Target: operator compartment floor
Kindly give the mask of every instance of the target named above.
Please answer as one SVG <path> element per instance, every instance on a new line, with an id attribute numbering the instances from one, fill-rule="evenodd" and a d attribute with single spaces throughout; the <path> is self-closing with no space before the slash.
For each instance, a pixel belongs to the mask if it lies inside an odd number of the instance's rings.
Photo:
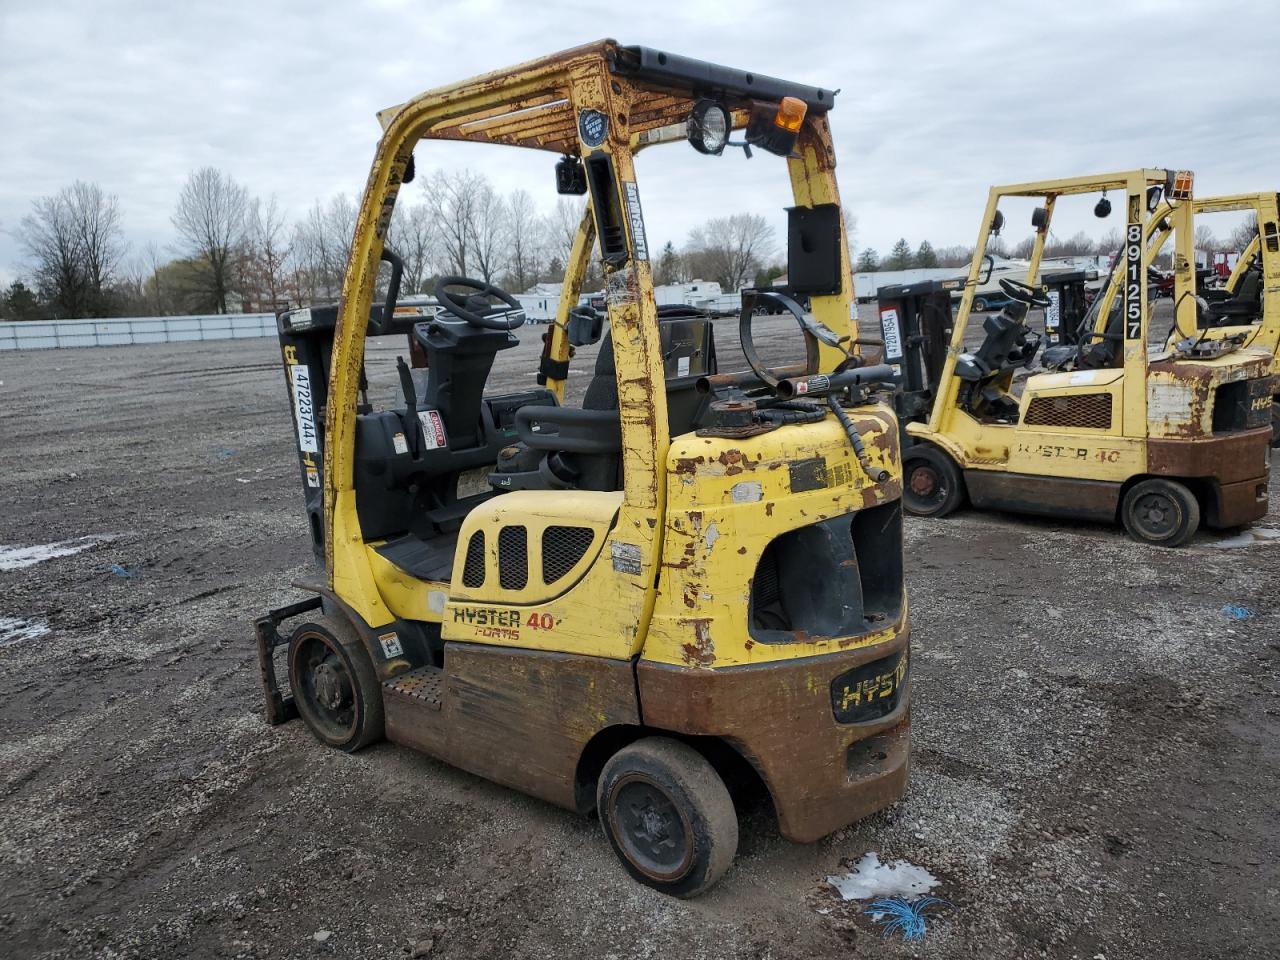
<path id="1" fill-rule="evenodd" d="M 424 540 L 411 533 L 393 538 L 374 548 L 380 555 L 400 569 L 420 580 L 447 582 L 451 579 L 454 557 L 458 536 L 458 530 Z"/>
<path id="2" fill-rule="evenodd" d="M 421 702 L 430 708 L 436 710 L 441 710 L 443 687 L 444 671 L 440 668 L 428 665 L 402 673 L 387 681 L 383 685 L 385 690 L 399 694 Z"/>

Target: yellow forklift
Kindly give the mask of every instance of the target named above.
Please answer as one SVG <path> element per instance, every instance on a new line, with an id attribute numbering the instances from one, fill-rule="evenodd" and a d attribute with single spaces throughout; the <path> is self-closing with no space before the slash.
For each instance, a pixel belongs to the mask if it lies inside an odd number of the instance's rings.
<path id="1" fill-rule="evenodd" d="M 908 775 L 910 699 L 898 426 L 892 410 L 873 400 L 893 371 L 863 362 L 851 309 L 853 289 L 828 122 L 834 91 L 605 40 L 422 94 L 379 115 L 384 130 L 365 189 L 339 306 L 282 313 L 279 328 L 313 548 L 324 569 L 305 599 L 255 621 L 269 723 L 300 715 L 321 742 L 349 752 L 384 738 L 585 815 L 597 810 L 606 839 L 633 877 L 671 895 L 690 897 L 712 885 L 734 859 L 738 831 L 732 787 L 766 789 L 785 838 L 811 842 L 900 798 Z M 553 154 L 557 191 L 589 198 L 571 253 L 557 318 L 543 341 L 534 384 L 520 393 L 486 394 L 485 383 L 497 353 L 515 346 L 525 318 L 511 294 L 475 279 L 443 278 L 431 308 L 398 302 L 401 260 L 384 240 L 399 190 L 412 176 L 414 146 L 436 139 L 538 149 Z M 786 167 L 795 200 L 788 212 L 789 288 L 746 292 L 739 325 L 750 370 L 719 370 L 710 321 L 657 309 L 634 153 L 671 142 L 692 144 L 714 173 L 729 152 Z M 369 403 L 364 358 L 368 337 L 407 339 L 410 360 L 397 360 L 402 398 L 386 410 Z M 750 325 L 758 312 L 790 313 L 804 344 L 804 362 L 774 369 L 761 360 Z M 562 405 L 574 346 L 601 345 L 581 409 Z M 576 305 L 593 248 L 605 272 L 605 315 Z M 374 303 L 381 262 L 390 263 L 388 291 Z M 278 677 L 275 650 L 284 647 L 288 690 Z"/>
<path id="2" fill-rule="evenodd" d="M 915 515 L 942 517 L 968 501 L 976 507 L 1099 521 L 1120 521 L 1136 540 L 1170 547 L 1186 542 L 1203 520 L 1211 527 L 1240 526 L 1266 515 L 1269 466 L 1271 359 L 1265 351 L 1238 346 L 1194 347 L 1149 356 L 1146 252 L 1154 224 L 1167 223 L 1174 235 L 1175 308 L 1184 330 L 1195 325 L 1192 174 L 1156 169 L 992 187 L 975 252 L 936 387 L 915 402 L 905 428 L 910 444 L 904 452 L 904 506 Z M 1055 204 L 1061 197 L 1108 192 L 1124 195 L 1126 222 L 1123 247 L 1115 269 L 1093 306 L 1082 342 L 1046 350 L 1043 363 L 1055 371 L 1016 379 L 1035 359 L 1042 337 L 1028 323 L 1028 311 L 1051 306 L 1045 289 L 1036 279 Z M 1039 199 L 1031 221 L 1036 234 L 1026 281 L 1000 281 L 1012 303 L 983 321 L 984 340 L 976 351 L 966 351 L 964 341 L 974 293 L 986 268 L 987 238 L 1005 224 L 1000 201 L 1018 196 Z"/>
<path id="3" fill-rule="evenodd" d="M 1229 277 L 1221 289 L 1199 288 L 1194 325 L 1182 326 L 1189 317 L 1180 312 L 1167 338 L 1166 350 L 1216 349 L 1213 344 L 1222 341 L 1269 352 L 1273 358 L 1272 371 L 1280 374 L 1280 195 L 1272 192 L 1220 196 L 1195 200 L 1196 217 L 1206 214 L 1247 212 L 1256 220 L 1257 231 L 1242 251 Z M 1280 397 L 1274 395 L 1271 410 L 1274 446 L 1280 443 Z M 1148 246 L 1150 256 L 1154 256 L 1166 241 L 1169 227 L 1164 225 Z M 1280 390 L 1280 378 L 1273 385 Z"/>

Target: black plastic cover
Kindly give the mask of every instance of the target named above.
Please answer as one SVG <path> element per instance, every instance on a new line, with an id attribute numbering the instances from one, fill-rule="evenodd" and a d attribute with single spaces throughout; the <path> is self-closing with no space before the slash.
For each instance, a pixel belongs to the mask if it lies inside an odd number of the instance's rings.
<path id="1" fill-rule="evenodd" d="M 823 204 L 812 207 L 788 207 L 788 287 L 798 293 L 812 295 L 837 295 L 842 290 L 840 209 L 836 204 Z"/>
<path id="2" fill-rule="evenodd" d="M 824 113 L 834 106 L 835 91 L 787 81 L 749 71 L 720 65 L 643 46 L 619 47 L 619 58 L 613 67 L 616 72 L 661 85 L 692 91 L 701 95 L 732 94 L 740 98 L 776 101 L 788 96 L 803 100 L 812 114 Z"/>

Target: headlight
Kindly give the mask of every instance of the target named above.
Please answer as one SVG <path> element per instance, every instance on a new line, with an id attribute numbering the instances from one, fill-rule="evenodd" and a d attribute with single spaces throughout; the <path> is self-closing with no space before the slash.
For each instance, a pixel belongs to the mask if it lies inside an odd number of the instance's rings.
<path id="1" fill-rule="evenodd" d="M 728 110 L 721 104 L 713 100 L 705 99 L 698 102 L 690 113 L 687 123 L 687 134 L 689 142 L 701 153 L 711 155 L 718 155 L 722 153 L 727 143 L 730 129 L 730 119 Z"/>

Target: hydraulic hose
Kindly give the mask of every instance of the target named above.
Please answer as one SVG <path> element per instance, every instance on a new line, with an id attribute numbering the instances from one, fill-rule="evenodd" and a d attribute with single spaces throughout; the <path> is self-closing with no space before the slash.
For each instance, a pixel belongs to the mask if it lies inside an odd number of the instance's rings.
<path id="1" fill-rule="evenodd" d="M 855 425 L 848 415 L 840 405 L 837 396 L 833 393 L 826 396 L 827 404 L 840 422 L 865 473 L 874 481 L 878 483 L 883 482 L 889 479 L 889 473 L 882 469 L 877 470 L 873 468 L 861 437 Z"/>

